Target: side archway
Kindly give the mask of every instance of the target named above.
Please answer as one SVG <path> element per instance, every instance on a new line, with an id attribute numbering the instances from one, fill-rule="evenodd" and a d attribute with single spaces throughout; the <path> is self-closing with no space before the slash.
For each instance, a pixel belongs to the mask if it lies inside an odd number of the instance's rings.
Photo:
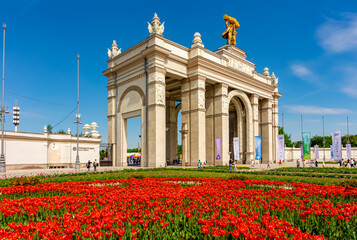
<path id="1" fill-rule="evenodd" d="M 119 100 L 117 108 L 117 112 L 121 112 L 121 106 L 124 99 L 128 93 L 133 91 L 138 93 L 140 95 L 142 103 L 142 106 L 146 105 L 145 104 L 145 95 L 143 91 L 140 87 L 136 86 L 130 86 L 124 91 Z"/>

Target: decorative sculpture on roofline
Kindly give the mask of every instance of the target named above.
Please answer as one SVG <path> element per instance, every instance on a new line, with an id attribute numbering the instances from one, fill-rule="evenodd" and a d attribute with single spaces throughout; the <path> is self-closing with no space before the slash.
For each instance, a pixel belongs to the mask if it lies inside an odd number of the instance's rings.
<path id="1" fill-rule="evenodd" d="M 113 40 L 113 42 L 111 50 L 109 48 L 108 51 L 108 57 L 111 58 L 112 58 L 120 54 L 121 53 L 121 49 L 118 49 L 117 44 L 115 40 Z"/>
<path id="2" fill-rule="evenodd" d="M 236 39 L 237 33 L 236 31 L 240 26 L 237 20 L 225 14 L 223 17 L 223 18 L 226 22 L 226 30 L 222 33 L 222 37 L 225 39 L 227 39 L 227 44 L 236 46 Z"/>
<path id="3" fill-rule="evenodd" d="M 148 21 L 148 28 L 149 32 L 151 35 L 156 34 L 162 35 L 164 31 L 164 23 L 165 23 L 164 21 L 161 25 L 160 20 L 158 17 L 156 13 L 154 15 L 154 19 L 153 17 L 151 25 Z"/>

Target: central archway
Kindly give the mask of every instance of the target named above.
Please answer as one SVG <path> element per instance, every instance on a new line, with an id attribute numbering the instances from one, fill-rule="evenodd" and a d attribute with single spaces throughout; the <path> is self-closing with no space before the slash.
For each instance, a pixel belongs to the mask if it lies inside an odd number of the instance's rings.
<path id="1" fill-rule="evenodd" d="M 237 125 L 237 131 L 234 135 L 240 137 L 240 150 L 243 163 L 246 163 L 247 159 L 249 162 L 253 156 L 253 122 L 252 115 L 253 117 L 252 108 L 250 102 L 247 95 L 243 92 L 238 90 L 231 90 L 228 95 L 228 107 L 232 103 L 236 111 Z M 231 134 L 229 134 L 230 137 L 229 142 L 233 141 L 231 140 Z M 227 133 L 232 132 L 231 130 Z"/>

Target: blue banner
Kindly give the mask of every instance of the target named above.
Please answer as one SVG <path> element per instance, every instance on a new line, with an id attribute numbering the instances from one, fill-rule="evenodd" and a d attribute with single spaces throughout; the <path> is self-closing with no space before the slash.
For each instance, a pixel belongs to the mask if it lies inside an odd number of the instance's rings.
<path id="1" fill-rule="evenodd" d="M 261 160 L 261 136 L 255 136 L 255 160 Z"/>
<path id="2" fill-rule="evenodd" d="M 333 145 L 330 145 L 331 153 L 331 159 L 333 159 Z"/>

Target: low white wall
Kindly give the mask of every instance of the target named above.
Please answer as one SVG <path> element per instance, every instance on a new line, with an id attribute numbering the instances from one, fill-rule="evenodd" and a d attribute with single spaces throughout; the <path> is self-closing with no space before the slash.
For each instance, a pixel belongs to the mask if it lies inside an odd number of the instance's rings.
<path id="1" fill-rule="evenodd" d="M 69 134 L 51 134 L 47 133 L 39 134 L 34 133 L 14 132 L 6 131 L 4 135 L 4 150 L 6 161 L 6 166 L 10 169 L 33 168 L 39 167 L 42 168 L 46 168 L 50 166 L 71 166 L 75 164 L 76 157 L 77 139 Z M 79 137 L 79 156 L 82 167 L 89 159 L 92 163 L 96 158 L 99 162 L 99 156 L 100 138 L 83 137 Z"/>
<path id="2" fill-rule="evenodd" d="M 299 148 L 286 147 L 285 150 L 285 158 L 286 160 L 290 160 L 295 159 L 293 160 L 300 159 L 301 159 L 301 149 Z M 324 156 L 324 152 L 325 154 L 325 159 L 328 160 L 333 160 L 331 157 L 331 149 L 329 148 L 319 148 L 319 156 L 318 160 L 322 160 Z M 351 149 L 351 157 L 355 159 L 357 159 L 357 148 L 355 147 Z M 347 159 L 346 152 L 346 148 L 342 148 L 342 157 L 343 159 Z M 311 151 L 311 159 L 315 159 L 315 150 L 312 146 Z"/>

